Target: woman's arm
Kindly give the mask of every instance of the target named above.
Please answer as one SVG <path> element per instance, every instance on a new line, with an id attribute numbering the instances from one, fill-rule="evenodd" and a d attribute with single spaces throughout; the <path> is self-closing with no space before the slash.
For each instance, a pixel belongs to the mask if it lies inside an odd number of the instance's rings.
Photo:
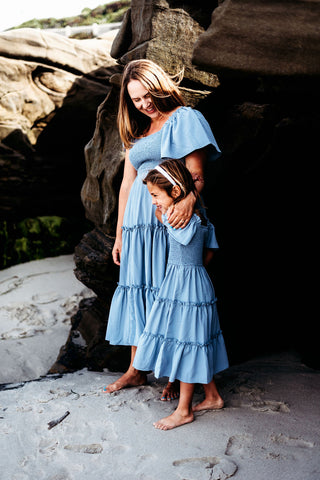
<path id="1" fill-rule="evenodd" d="M 125 160 L 123 177 L 119 192 L 118 211 L 118 215 L 116 233 L 116 237 L 112 252 L 113 260 L 115 264 L 120 265 L 121 254 L 122 246 L 122 231 L 123 219 L 126 206 L 129 194 L 133 183 L 136 177 L 137 173 L 135 169 L 132 165 L 129 159 L 129 151 L 127 148 L 125 155 Z"/>
<path id="2" fill-rule="evenodd" d="M 196 198 L 194 194 L 190 193 L 187 197 L 171 207 L 170 208 L 167 213 L 167 218 L 172 228 L 184 228 L 188 224 L 193 213 Z M 204 186 L 204 169 L 206 157 L 206 151 L 204 147 L 203 149 L 196 150 L 188 155 L 185 160 L 186 166 L 191 173 L 194 180 L 197 192 L 200 193 Z"/>

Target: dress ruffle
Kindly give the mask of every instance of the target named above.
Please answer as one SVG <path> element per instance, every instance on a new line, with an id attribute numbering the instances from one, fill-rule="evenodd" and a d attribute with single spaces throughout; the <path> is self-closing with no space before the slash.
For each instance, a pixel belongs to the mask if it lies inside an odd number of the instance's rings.
<path id="1" fill-rule="evenodd" d="M 140 337 L 134 363 L 135 368 L 145 371 L 152 370 L 157 378 L 166 377 L 172 382 L 176 379 L 188 383 L 209 383 L 215 374 L 227 368 L 228 362 L 223 336 L 220 327 L 215 305 L 210 304 L 194 305 L 182 305 L 178 302 L 162 302 L 157 299 L 151 312 L 152 320 Z M 169 316 L 175 320 L 167 326 L 166 321 Z"/>
<path id="2" fill-rule="evenodd" d="M 157 293 L 164 278 L 167 260 L 167 234 L 163 225 L 149 224 L 130 227 L 123 227 L 123 241 L 124 247 L 121 256 L 121 262 L 127 268 L 121 268 L 119 282 L 112 299 L 110 310 L 106 338 L 112 345 L 137 345 L 140 336 L 145 326 L 146 317 L 150 312 Z"/>
<path id="3" fill-rule="evenodd" d="M 205 241 L 205 246 L 206 248 L 215 249 L 219 249 L 219 246 L 216 238 L 215 231 L 215 227 L 211 224 L 213 223 L 208 222 L 208 230 L 207 235 Z"/>
<path id="4" fill-rule="evenodd" d="M 168 377 L 171 382 L 177 379 L 187 383 L 209 383 L 212 379 L 214 374 L 228 368 L 228 360 L 217 309 L 217 301 L 211 280 L 203 264 L 202 258 L 204 245 L 209 241 L 212 245 L 215 239 L 214 230 L 207 225 L 202 225 L 199 217 L 194 214 L 191 218 L 189 223 L 183 230 L 175 230 L 170 227 L 165 216 L 163 218 L 168 230 L 170 247 L 166 274 L 146 322 L 146 326 L 138 342 L 138 346 L 133 365 L 136 369 L 146 371 L 152 370 L 156 377 Z"/>
<path id="5" fill-rule="evenodd" d="M 161 158 L 173 158 L 177 159 L 182 158 L 194 151 L 205 147 L 209 147 L 208 161 L 215 160 L 222 154 L 216 141 L 209 124 L 201 112 L 190 107 L 181 107 L 172 114 L 162 128 Z"/>
<path id="6" fill-rule="evenodd" d="M 137 345 L 145 326 L 145 314 L 146 310 L 150 312 L 156 296 L 158 289 L 147 286 L 138 286 L 132 285 L 130 286 L 118 285 L 113 297 L 112 304 L 112 308 L 117 312 L 118 322 L 113 322 L 108 329 L 106 338 L 112 345 L 126 345 L 130 346 Z"/>

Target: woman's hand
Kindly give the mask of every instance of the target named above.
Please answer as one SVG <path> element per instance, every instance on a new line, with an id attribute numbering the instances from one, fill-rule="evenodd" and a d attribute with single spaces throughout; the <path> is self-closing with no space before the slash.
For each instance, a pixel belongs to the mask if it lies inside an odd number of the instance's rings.
<path id="1" fill-rule="evenodd" d="M 172 228 L 184 228 L 189 222 L 193 213 L 194 207 L 196 200 L 195 196 L 191 191 L 186 198 L 180 201 L 176 204 L 168 208 L 167 214 L 168 222 Z"/>
<path id="2" fill-rule="evenodd" d="M 173 228 L 183 228 L 188 225 L 192 215 L 196 201 L 196 195 L 190 192 L 187 197 L 168 209 L 167 216 L 169 223 Z M 185 157 L 185 164 L 189 171 L 190 171 L 194 181 L 197 192 L 198 194 L 202 191 L 204 184 L 204 167 L 206 156 L 206 152 L 205 148 L 193 151 Z"/>
<path id="3" fill-rule="evenodd" d="M 117 237 L 114 244 L 112 251 L 112 256 L 113 260 L 116 265 L 120 266 L 121 255 L 122 245 L 122 238 Z"/>

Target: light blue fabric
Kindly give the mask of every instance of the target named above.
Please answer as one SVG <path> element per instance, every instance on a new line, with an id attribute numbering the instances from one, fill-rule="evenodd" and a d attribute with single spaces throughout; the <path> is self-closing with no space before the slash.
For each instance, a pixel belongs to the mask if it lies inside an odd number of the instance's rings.
<path id="1" fill-rule="evenodd" d="M 197 149 L 208 146 L 215 152 L 215 156 L 219 155 L 219 150 L 209 125 L 201 113 L 194 110 L 189 107 L 180 107 L 169 118 L 160 131 L 137 140 L 131 149 L 129 155 L 130 161 L 137 171 L 137 177 L 132 186 L 126 207 L 123 223 L 121 263 L 119 281 L 111 303 L 106 338 L 111 344 L 120 345 L 137 345 L 145 326 L 146 318 L 150 312 L 155 299 L 165 275 L 168 251 L 168 238 L 166 227 L 156 219 L 150 194 L 142 181 L 149 170 L 153 168 L 166 158 L 171 157 L 179 159 Z"/>
<path id="2" fill-rule="evenodd" d="M 229 367 L 224 340 L 220 327 L 215 294 L 211 280 L 202 262 L 203 250 L 209 240 L 211 244 L 217 244 L 214 240 L 214 231 L 210 225 L 204 226 L 197 215 L 193 215 L 188 225 L 183 230 L 175 230 L 171 228 L 165 217 L 163 217 L 169 236 L 169 254 L 166 275 L 147 319 L 145 328 L 138 342 L 138 346 L 133 365 L 136 369 L 144 371 L 152 370 L 157 378 L 162 377 L 168 377 L 171 382 L 177 379 L 187 383 L 197 383 L 208 384 L 212 379 L 214 374 Z"/>
<path id="3" fill-rule="evenodd" d="M 209 154 L 208 159 L 213 160 L 217 159 L 221 153 L 210 127 L 202 113 L 189 107 L 180 107 L 169 119 L 163 127 L 163 141 L 161 145 L 161 154 L 162 158 L 173 158 L 177 159 L 185 156 L 194 150 L 209 146 Z"/>

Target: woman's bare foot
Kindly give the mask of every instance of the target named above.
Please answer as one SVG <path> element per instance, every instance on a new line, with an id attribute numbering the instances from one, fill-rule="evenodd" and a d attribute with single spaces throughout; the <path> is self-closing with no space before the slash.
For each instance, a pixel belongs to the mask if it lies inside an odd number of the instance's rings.
<path id="1" fill-rule="evenodd" d="M 119 379 L 105 387 L 104 386 L 103 392 L 110 393 L 126 388 L 137 386 L 145 385 L 147 382 L 147 377 L 145 372 L 142 372 L 132 367 L 130 367 L 128 371 L 123 375 Z"/>
<path id="2" fill-rule="evenodd" d="M 164 388 L 163 393 L 162 391 L 161 401 L 170 401 L 179 398 L 180 392 L 180 386 L 179 381 L 175 380 L 177 381 L 172 382 L 168 382 L 167 386 Z"/>
<path id="3" fill-rule="evenodd" d="M 154 427 L 161 430 L 168 430 L 181 426 L 185 424 L 190 423 L 194 420 L 194 416 L 192 412 L 189 413 L 184 415 L 179 412 L 180 411 L 175 410 L 171 415 L 153 423 Z"/>
<path id="4" fill-rule="evenodd" d="M 204 410 L 218 410 L 223 408 L 224 406 L 224 402 L 221 398 L 217 400 L 218 399 L 206 399 L 206 397 L 203 401 L 193 407 L 191 411 L 196 412 Z"/>

